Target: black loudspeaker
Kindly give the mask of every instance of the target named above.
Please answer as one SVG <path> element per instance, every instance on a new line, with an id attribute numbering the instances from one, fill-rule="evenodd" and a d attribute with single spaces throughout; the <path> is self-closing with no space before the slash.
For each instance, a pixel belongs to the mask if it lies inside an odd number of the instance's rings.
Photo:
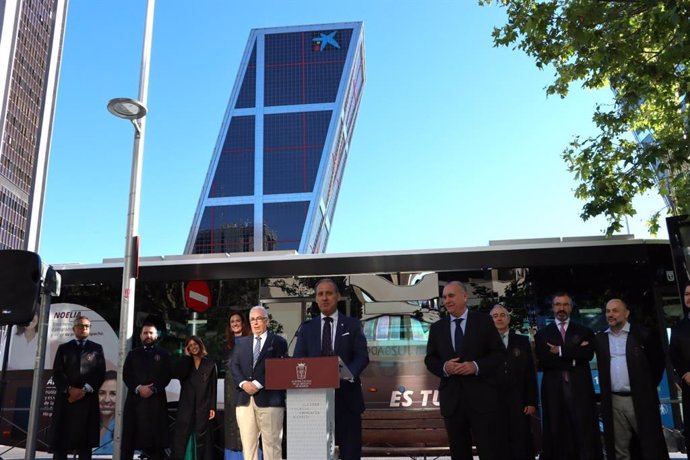
<path id="1" fill-rule="evenodd" d="M 42 264 L 39 255 L 30 251 L 14 250 L 0 250 L 0 325 L 22 325 L 30 323 L 37 311 L 40 303 L 40 295 Z"/>

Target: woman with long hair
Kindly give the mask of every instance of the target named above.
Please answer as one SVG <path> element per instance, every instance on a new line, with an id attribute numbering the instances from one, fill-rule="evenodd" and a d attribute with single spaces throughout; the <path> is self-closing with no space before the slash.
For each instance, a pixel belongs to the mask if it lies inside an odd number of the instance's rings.
<path id="1" fill-rule="evenodd" d="M 230 371 L 231 367 L 232 355 L 234 349 L 236 337 L 246 336 L 250 335 L 250 329 L 249 324 L 244 315 L 238 311 L 232 311 L 229 316 L 226 328 L 226 337 L 227 339 L 224 358 L 225 374 L 224 398 L 225 402 L 224 418 L 225 434 L 225 460 L 242 460 L 242 446 L 235 413 L 235 399 L 236 389 Z"/>
<path id="2" fill-rule="evenodd" d="M 179 460 L 190 458 L 196 460 L 213 460 L 213 445 L 211 420 L 215 418 L 216 408 L 216 397 L 217 375 L 216 366 L 214 362 L 206 357 L 207 353 L 203 340 L 196 336 L 190 336 L 185 340 L 184 355 L 180 362 L 176 373 L 181 383 L 181 388 L 175 427 L 175 434 L 172 447 L 172 459 Z"/>
<path id="3" fill-rule="evenodd" d="M 98 391 L 100 418 L 100 428 L 99 447 L 92 453 L 101 455 L 104 454 L 112 454 L 113 450 L 113 437 L 115 417 L 116 391 L 116 386 L 117 372 L 114 370 L 108 370 L 105 374 L 105 378 L 101 386 Z"/>

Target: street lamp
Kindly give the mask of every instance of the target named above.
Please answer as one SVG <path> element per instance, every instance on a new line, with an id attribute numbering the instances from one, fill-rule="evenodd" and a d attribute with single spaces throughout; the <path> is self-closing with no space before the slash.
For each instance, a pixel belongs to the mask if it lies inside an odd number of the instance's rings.
<path id="1" fill-rule="evenodd" d="M 134 121 L 142 118 L 146 115 L 147 111 L 146 107 L 139 101 L 129 98 L 114 98 L 109 101 L 107 107 L 110 113 L 120 118 L 127 119 Z"/>
<path id="2" fill-rule="evenodd" d="M 126 390 L 123 379 L 124 363 L 132 344 L 134 324 L 134 315 L 136 279 L 138 274 L 138 260 L 139 238 L 138 234 L 139 218 L 139 198 L 141 187 L 141 178 L 143 158 L 143 144 L 147 111 L 146 106 L 148 87 L 149 65 L 152 37 L 155 0 L 148 0 L 142 55 L 139 91 L 139 99 L 121 98 L 111 99 L 107 105 L 108 111 L 119 118 L 130 120 L 135 128 L 126 237 L 121 301 L 115 413 L 115 423 L 113 437 L 113 460 L 121 460 L 121 451 L 124 404 L 126 396 Z"/>

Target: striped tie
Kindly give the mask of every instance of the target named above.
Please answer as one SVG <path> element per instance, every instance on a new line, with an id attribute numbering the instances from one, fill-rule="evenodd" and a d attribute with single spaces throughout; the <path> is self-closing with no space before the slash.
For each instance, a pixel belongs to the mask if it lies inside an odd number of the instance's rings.
<path id="1" fill-rule="evenodd" d="M 256 341 L 253 353 L 253 366 L 255 366 L 257 362 L 261 349 L 261 338 L 259 335 L 257 338 L 256 336 Z"/>

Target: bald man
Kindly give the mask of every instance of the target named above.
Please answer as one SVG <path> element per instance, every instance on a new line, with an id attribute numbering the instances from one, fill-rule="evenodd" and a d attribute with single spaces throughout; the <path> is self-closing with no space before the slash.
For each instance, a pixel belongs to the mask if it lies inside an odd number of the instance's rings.
<path id="1" fill-rule="evenodd" d="M 662 430 L 657 389 L 663 374 L 665 359 L 659 338 L 640 326 L 631 324 L 628 320 L 630 312 L 624 301 L 614 298 L 607 302 L 605 315 L 609 328 L 596 335 L 596 351 L 598 362 L 604 429 L 605 448 L 609 459 L 626 460 L 631 458 L 631 446 L 635 445 L 636 457 L 645 460 L 661 460 L 669 458 Z M 636 442 L 632 443 L 634 437 Z"/>

